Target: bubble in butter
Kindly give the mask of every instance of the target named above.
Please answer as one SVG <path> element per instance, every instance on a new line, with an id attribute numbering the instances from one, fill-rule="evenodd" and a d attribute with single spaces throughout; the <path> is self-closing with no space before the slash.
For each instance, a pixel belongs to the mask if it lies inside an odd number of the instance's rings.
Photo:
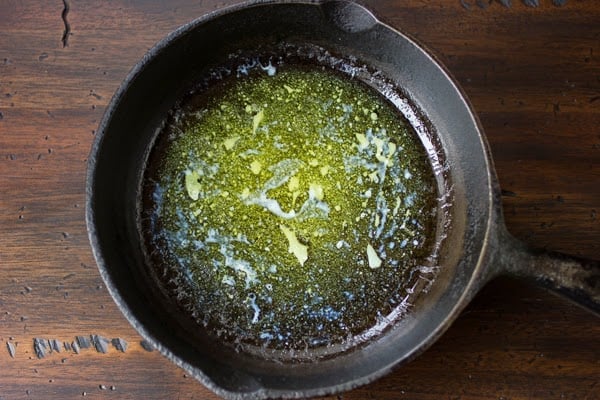
<path id="1" fill-rule="evenodd" d="M 281 64 L 267 70 L 259 65 L 240 74 L 232 74 L 188 100 L 161 133 L 151 159 L 154 166 L 144 179 L 147 196 L 145 220 L 146 243 L 159 267 L 159 278 L 166 282 L 180 306 L 189 311 L 202 328 L 221 340 L 285 350 L 312 348 L 342 343 L 369 330 L 396 308 L 407 297 L 407 285 L 420 261 L 429 254 L 432 230 L 436 219 L 436 193 L 432 170 L 420 141 L 398 111 L 368 85 L 341 73 L 324 69 Z"/>

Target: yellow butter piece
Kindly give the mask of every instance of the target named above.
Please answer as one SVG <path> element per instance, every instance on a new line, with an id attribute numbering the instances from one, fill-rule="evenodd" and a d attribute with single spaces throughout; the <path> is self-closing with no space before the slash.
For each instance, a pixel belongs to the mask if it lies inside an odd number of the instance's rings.
<path id="1" fill-rule="evenodd" d="M 258 175 L 260 172 L 262 168 L 262 165 L 257 159 L 250 164 L 250 168 L 252 172 L 256 175 Z"/>
<path id="2" fill-rule="evenodd" d="M 236 136 L 232 137 L 225 139 L 223 143 L 224 145 L 226 150 L 231 150 L 239 140 L 240 138 L 239 136 Z"/>
<path id="3" fill-rule="evenodd" d="M 324 196 L 324 191 L 323 187 L 319 184 L 315 183 L 311 183 L 309 189 L 309 196 L 312 192 L 312 196 L 316 199 L 320 201 L 323 200 Z"/>
<path id="4" fill-rule="evenodd" d="M 197 171 L 185 171 L 185 184 L 186 190 L 189 196 L 193 201 L 198 200 L 201 187 L 199 180 L 200 176 Z"/>
<path id="5" fill-rule="evenodd" d="M 368 140 L 366 136 L 366 135 L 360 133 L 356 133 L 355 136 L 357 140 L 359 145 L 359 149 L 364 149 L 364 148 L 368 147 Z"/>
<path id="6" fill-rule="evenodd" d="M 308 258 L 308 246 L 304 245 L 300 242 L 298 240 L 295 233 L 285 226 L 284 225 L 280 225 L 281 230 L 287 238 L 289 245 L 288 251 L 296 257 L 301 265 L 303 266 Z"/>
<path id="7" fill-rule="evenodd" d="M 293 176 L 289 179 L 288 184 L 288 189 L 290 192 L 294 192 L 298 190 L 300 187 L 299 177 Z"/>
<path id="8" fill-rule="evenodd" d="M 262 110 L 261 109 L 258 113 L 253 116 L 253 133 L 256 133 L 260 123 L 263 121 L 264 117 L 264 111 Z"/>
<path id="9" fill-rule="evenodd" d="M 379 268 L 382 264 L 382 261 L 377 254 L 374 248 L 369 244 L 367 246 L 367 255 L 369 266 L 370 268 L 375 269 Z"/>

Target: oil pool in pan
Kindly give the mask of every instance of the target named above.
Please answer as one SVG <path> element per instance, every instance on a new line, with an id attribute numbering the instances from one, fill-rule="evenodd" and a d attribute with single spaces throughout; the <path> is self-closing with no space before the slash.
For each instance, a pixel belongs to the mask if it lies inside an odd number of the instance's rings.
<path id="1" fill-rule="evenodd" d="M 151 166 L 144 178 L 143 228 L 146 246 L 151 254 L 158 276 L 184 309 L 210 334 L 230 343 L 242 343 L 282 350 L 312 348 L 367 338 L 373 327 L 383 328 L 393 310 L 403 309 L 417 277 L 420 264 L 431 252 L 436 221 L 437 191 L 430 161 L 418 136 L 395 107 L 367 84 L 331 68 L 253 61 L 226 71 L 217 81 L 187 99 L 164 126 L 150 157 Z"/>

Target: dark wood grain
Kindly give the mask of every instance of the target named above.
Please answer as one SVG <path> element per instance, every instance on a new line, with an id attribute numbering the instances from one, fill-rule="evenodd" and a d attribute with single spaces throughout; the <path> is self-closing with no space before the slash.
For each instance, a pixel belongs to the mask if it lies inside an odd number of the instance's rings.
<path id="1" fill-rule="evenodd" d="M 86 161 L 97 125 L 110 98 L 133 65 L 159 39 L 183 23 L 233 1 L 144 1 L 140 0 L 70 1 L 67 14 L 62 1 L 2 0 L 0 8 L 0 399 L 68 399 L 81 397 L 127 399 L 215 399 L 214 395 L 156 352 L 147 351 L 110 298 L 95 267 L 87 237 L 84 214 Z M 508 8 L 500 1 L 364 1 L 381 19 L 413 36 L 431 50 L 451 71 L 472 101 L 486 131 L 503 191 L 507 226 L 515 236 L 533 245 L 593 259 L 600 259 L 600 3 L 589 1 L 513 1 Z M 600 322 L 593 316 L 558 297 L 516 281 L 501 278 L 487 286 L 439 342 L 416 360 L 375 383 L 337 397 L 343 399 L 600 399 Z M 129 345 L 124 353 L 109 344 L 105 355 L 94 348 L 48 352 L 41 359 L 35 355 L 34 338 L 73 342 L 77 336 L 93 334 L 125 340 Z M 64 14 L 70 26 L 66 36 Z"/>

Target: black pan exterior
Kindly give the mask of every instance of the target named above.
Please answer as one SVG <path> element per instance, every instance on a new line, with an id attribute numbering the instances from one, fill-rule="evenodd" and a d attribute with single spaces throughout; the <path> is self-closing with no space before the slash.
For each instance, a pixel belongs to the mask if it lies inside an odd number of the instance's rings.
<path id="1" fill-rule="evenodd" d="M 441 335 L 488 276 L 481 266 L 490 256 L 486 250 L 494 240 L 492 228 L 500 217 L 497 186 L 486 144 L 478 121 L 461 91 L 443 68 L 421 47 L 404 35 L 380 22 L 361 6 L 344 1 L 255 1 L 205 16 L 177 30 L 155 46 L 134 68 L 112 100 L 102 121 L 90 156 L 87 191 L 87 220 L 90 239 L 100 271 L 109 291 L 128 320 L 145 338 L 170 359 L 221 396 L 232 399 L 297 398 L 328 394 L 348 390 L 376 379 L 420 353 Z M 282 363 L 220 347 L 195 330 L 159 292 L 148 276 L 138 225 L 139 192 L 145 162 L 161 121 L 198 74 L 236 48 L 276 44 L 282 41 L 320 46 L 336 54 L 351 56 L 363 61 L 402 88 L 414 107 L 423 117 L 419 124 L 439 140 L 438 156 L 443 160 L 445 189 L 452 205 L 446 216 L 447 236 L 440 249 L 441 263 L 437 278 L 426 294 L 415 303 L 411 315 L 368 344 L 333 357 Z"/>

